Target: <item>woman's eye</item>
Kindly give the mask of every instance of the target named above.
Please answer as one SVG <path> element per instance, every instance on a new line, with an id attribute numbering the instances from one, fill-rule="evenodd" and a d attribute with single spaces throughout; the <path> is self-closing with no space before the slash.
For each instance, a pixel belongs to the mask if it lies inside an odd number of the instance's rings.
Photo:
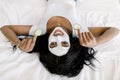
<path id="1" fill-rule="evenodd" d="M 63 41 L 62 44 L 69 44 L 65 41 Z"/>
<path id="2" fill-rule="evenodd" d="M 68 42 L 64 41 L 62 42 L 62 46 L 67 47 L 69 46 Z"/>
<path id="3" fill-rule="evenodd" d="M 51 45 L 56 45 L 58 43 L 56 42 L 52 42 Z"/>
<path id="4" fill-rule="evenodd" d="M 50 48 L 53 48 L 57 46 L 57 42 L 53 42 L 50 44 Z"/>

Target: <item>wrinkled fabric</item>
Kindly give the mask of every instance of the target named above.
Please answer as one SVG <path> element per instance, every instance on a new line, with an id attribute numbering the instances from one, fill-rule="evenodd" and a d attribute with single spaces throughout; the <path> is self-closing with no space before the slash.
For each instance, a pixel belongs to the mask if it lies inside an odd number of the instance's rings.
<path id="1" fill-rule="evenodd" d="M 95 68 L 91 68 L 87 66 L 84 66 L 84 67 L 78 76 L 70 78 L 65 77 L 57 75 L 52 75 L 54 74 L 49 73 L 39 60 L 37 53 L 33 54 L 29 54 L 22 51 L 18 49 L 14 50 L 12 45 L 6 37 L 0 32 L 0 80 L 49 80 L 98 80 L 120 80 L 120 48 L 120 34 L 110 41 L 102 45 L 96 47 L 97 53 L 95 57 L 96 57 L 97 61 L 93 61 L 96 66 Z M 115 27 L 120 29 L 120 15 L 118 14 L 120 9 L 119 5 L 118 0 L 99 0 L 101 1 L 95 0 L 79 0 L 75 3 L 78 16 L 79 21 L 80 19 L 80 23 L 87 27 L 92 26 L 110 26 Z M 27 24 L 33 25 L 38 24 L 41 19 L 41 18 L 44 14 L 45 9 L 48 3 L 44 0 L 0 0 L 0 28 L 4 25 L 13 24 L 17 24 L 21 25 L 24 24 L 29 25 Z M 66 2 L 69 0 L 61 0 Z M 51 0 L 51 2 L 52 4 L 52 0 Z"/>

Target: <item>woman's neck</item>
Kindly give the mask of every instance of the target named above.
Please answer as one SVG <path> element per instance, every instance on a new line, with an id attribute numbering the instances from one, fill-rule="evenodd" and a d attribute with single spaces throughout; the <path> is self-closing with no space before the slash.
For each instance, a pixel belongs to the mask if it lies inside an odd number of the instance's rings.
<path id="1" fill-rule="evenodd" d="M 59 26 L 63 28 L 69 35 L 72 34 L 72 26 L 69 20 L 64 17 L 60 16 L 54 16 L 50 18 L 47 23 L 47 34 L 50 34 L 53 30 L 55 27 Z"/>

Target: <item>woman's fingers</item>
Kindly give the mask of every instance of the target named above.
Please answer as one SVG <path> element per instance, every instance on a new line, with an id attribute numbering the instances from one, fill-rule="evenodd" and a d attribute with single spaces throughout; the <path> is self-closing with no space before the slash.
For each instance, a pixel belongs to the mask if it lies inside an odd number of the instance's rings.
<path id="1" fill-rule="evenodd" d="M 85 43 L 89 42 L 88 41 L 85 33 L 82 33 L 83 41 Z"/>
<path id="2" fill-rule="evenodd" d="M 21 50 L 25 48 L 24 44 L 25 46 L 26 44 L 25 40 L 26 41 L 24 38 L 21 42 L 19 47 Z"/>
<path id="3" fill-rule="evenodd" d="M 80 34 L 80 29 L 77 29 L 78 33 L 78 35 L 80 43 L 83 43 L 83 38 L 81 32 Z"/>
<path id="4" fill-rule="evenodd" d="M 90 40 L 87 32 L 83 32 L 85 33 L 81 33 L 82 40 L 81 45 L 86 46 L 89 44 Z"/>
<path id="5" fill-rule="evenodd" d="M 81 34 L 80 29 L 77 29 L 78 35 L 80 38 Z"/>
<path id="6" fill-rule="evenodd" d="M 37 38 L 37 34 L 36 36 L 35 34 L 32 41 L 35 43 Z"/>
<path id="7" fill-rule="evenodd" d="M 81 45 L 87 47 L 94 47 L 96 44 L 96 40 L 94 36 L 93 36 L 91 32 L 84 32 L 82 33 L 78 33 L 79 39 Z"/>
<path id="8" fill-rule="evenodd" d="M 38 36 L 33 36 L 35 37 L 28 37 L 22 40 L 19 48 L 23 51 L 28 52 L 32 51 L 34 47 L 37 37 Z"/>
<path id="9" fill-rule="evenodd" d="M 26 44 L 25 49 L 28 50 L 29 50 L 30 47 L 32 42 L 32 38 L 28 38 L 27 40 L 26 38 Z"/>
<path id="10" fill-rule="evenodd" d="M 89 36 L 91 40 L 94 40 L 96 38 L 91 34 L 93 33 L 89 32 Z"/>
<path id="11" fill-rule="evenodd" d="M 91 38 L 89 34 L 91 32 L 85 32 L 86 37 L 88 42 L 92 41 L 91 40 Z"/>
<path id="12" fill-rule="evenodd" d="M 32 39 L 31 45 L 30 45 L 29 49 L 30 51 L 33 50 L 34 47 L 36 42 L 37 36 L 36 34 Z"/>

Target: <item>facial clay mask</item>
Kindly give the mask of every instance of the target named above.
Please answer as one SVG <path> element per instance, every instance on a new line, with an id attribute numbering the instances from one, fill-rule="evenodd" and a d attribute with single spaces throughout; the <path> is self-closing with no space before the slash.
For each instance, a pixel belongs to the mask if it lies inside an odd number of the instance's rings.
<path id="1" fill-rule="evenodd" d="M 55 28 L 52 32 L 49 37 L 49 45 L 48 43 L 49 50 L 51 53 L 57 56 L 61 56 L 66 54 L 68 51 L 70 47 L 69 35 L 62 29 L 64 28 L 62 28 L 58 26 L 58 27 Z M 53 44 L 53 47 L 50 47 L 51 43 L 55 43 L 55 47 Z M 66 45 L 66 42 L 68 46 L 64 46 L 64 41 Z"/>

